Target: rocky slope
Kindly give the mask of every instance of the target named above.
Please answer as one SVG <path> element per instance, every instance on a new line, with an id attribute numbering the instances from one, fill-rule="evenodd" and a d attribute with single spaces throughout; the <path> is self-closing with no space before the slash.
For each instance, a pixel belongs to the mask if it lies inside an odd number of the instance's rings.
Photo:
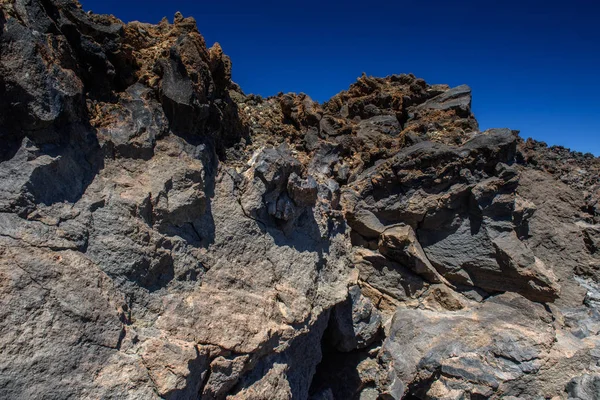
<path id="1" fill-rule="evenodd" d="M 600 160 L 519 138 L 516 131 L 497 129 L 481 132 L 471 110 L 471 90 L 466 86 L 431 85 L 409 74 L 375 78 L 365 76 L 322 105 L 303 94 L 283 94 L 267 99 L 245 94 L 231 79 L 231 63 L 218 44 L 208 49 L 193 19 L 180 16 L 152 25 L 84 12 L 74 0 L 1 0 L 0 25 L 0 399 L 366 399 L 600 398 Z"/>

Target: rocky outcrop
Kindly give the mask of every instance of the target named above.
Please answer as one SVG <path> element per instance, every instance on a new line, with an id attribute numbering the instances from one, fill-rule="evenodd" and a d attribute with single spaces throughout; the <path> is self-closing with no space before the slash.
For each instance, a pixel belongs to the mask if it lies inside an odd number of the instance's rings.
<path id="1" fill-rule="evenodd" d="M 380 379 L 388 385 L 387 394 L 393 398 L 400 398 L 407 393 L 423 398 L 515 397 L 532 398 L 542 393 L 561 393 L 563 386 L 554 387 L 543 366 L 546 362 L 564 357 L 562 366 L 556 370 L 571 368 L 568 362 L 579 362 L 564 356 L 574 350 L 566 343 L 556 340 L 554 329 L 550 325 L 552 318 L 542 305 L 530 302 L 514 294 L 503 294 L 463 311 L 448 313 L 415 309 L 399 309 L 393 317 L 388 338 L 384 343 L 380 356 L 389 369 Z"/>
<path id="2" fill-rule="evenodd" d="M 0 5 L 0 397 L 10 399 L 116 398 L 133 399 L 333 399 L 598 398 L 600 351 L 600 231 L 598 158 L 519 139 L 518 132 L 495 128 L 481 133 L 471 109 L 471 88 L 430 85 L 410 74 L 376 78 L 365 76 L 322 105 L 303 94 L 281 94 L 267 99 L 245 94 L 231 79 L 231 62 L 218 43 L 208 48 L 193 19 L 180 15 L 153 25 L 85 12 L 75 0 L 3 0 Z"/>

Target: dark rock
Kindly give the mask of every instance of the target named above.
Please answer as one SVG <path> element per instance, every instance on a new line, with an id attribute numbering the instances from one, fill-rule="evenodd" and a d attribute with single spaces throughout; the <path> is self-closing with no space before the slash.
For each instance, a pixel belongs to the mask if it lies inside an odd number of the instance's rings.
<path id="1" fill-rule="evenodd" d="M 289 176 L 293 173 L 300 174 L 301 165 L 289 152 L 282 148 L 276 149 L 266 149 L 257 157 L 256 164 L 254 171 L 255 176 L 259 177 L 266 185 L 268 190 L 276 190 L 281 191 L 285 189 L 288 181 Z"/>
<path id="2" fill-rule="evenodd" d="M 327 389 L 322 390 L 315 394 L 309 397 L 310 400 L 334 400 L 335 398 L 331 389 L 327 387 Z"/>
<path id="3" fill-rule="evenodd" d="M 271 202 L 267 204 L 269 214 L 278 219 L 284 221 L 288 221 L 293 220 L 296 214 L 296 209 L 291 199 L 284 193 L 278 197 L 276 202 Z"/>
<path id="4" fill-rule="evenodd" d="M 298 95 L 290 93 L 291 94 L 280 95 L 280 105 L 282 113 L 286 121 L 293 124 L 299 129 L 301 126 L 317 128 L 321 119 L 321 115 L 319 107 L 310 97 L 302 93 Z"/>
<path id="5" fill-rule="evenodd" d="M 140 84 L 135 84 L 125 91 L 131 97 L 122 101 L 123 108 L 113 108 L 107 116 L 115 122 L 109 127 L 101 127 L 97 133 L 104 136 L 111 143 L 118 155 L 125 157 L 149 159 L 152 155 L 156 141 L 167 133 L 169 128 L 168 122 L 162 109 L 151 97 L 151 90 Z"/>
<path id="6" fill-rule="evenodd" d="M 244 94 L 232 78 L 231 61 L 218 43 L 208 48 L 193 19 L 176 13 L 173 24 L 124 23 L 115 17 L 85 12 L 75 0 L 3 0 L 0 17 L 0 398 L 213 399 L 313 399 L 352 398 L 369 399 L 594 398 L 598 389 L 600 314 L 599 158 L 519 138 L 516 131 L 495 128 L 481 133 L 471 109 L 471 90 L 465 86 L 430 85 L 411 74 L 378 78 L 365 75 L 323 105 L 302 94 L 282 94 L 268 98 Z"/>
<path id="7" fill-rule="evenodd" d="M 305 179 L 300 178 L 296 173 L 291 173 L 288 179 L 287 188 L 288 193 L 298 207 L 309 207 L 314 205 L 317 199 L 318 190 L 318 186 L 315 180 L 310 175 Z"/>
<path id="8" fill-rule="evenodd" d="M 347 214 L 348 223 L 352 228 L 354 230 L 366 238 L 379 238 L 379 236 L 385 229 L 384 225 L 379 220 L 373 213 L 367 210 L 360 209 Z"/>
<path id="9" fill-rule="evenodd" d="M 55 23 L 45 10 L 43 5 L 40 1 L 24 0 L 16 0 L 14 3 L 14 7 L 19 19 L 36 31 L 43 33 L 57 33 L 58 29 Z"/>
<path id="10" fill-rule="evenodd" d="M 362 295 L 359 286 L 351 286 L 348 291 L 349 296 L 347 301 L 336 306 L 332 313 L 330 325 L 332 341 L 337 349 L 343 352 L 347 352 L 366 347 L 373 343 L 379 333 L 382 321 L 379 313 L 370 300 Z"/>
<path id="11" fill-rule="evenodd" d="M 173 48 L 170 52 L 170 58 L 161 60 L 158 65 L 162 75 L 162 79 L 160 89 L 160 94 L 165 114 L 169 120 L 171 129 L 182 134 L 193 134 L 199 130 L 203 123 L 209 117 L 209 105 L 201 103 L 194 89 L 185 67 L 178 52 Z"/>
<path id="12" fill-rule="evenodd" d="M 600 251 L 600 225 L 596 225 L 588 224 L 584 222 L 578 222 L 577 224 L 582 230 L 584 237 L 584 241 L 588 250 L 591 254 L 595 254 Z"/>
<path id="13" fill-rule="evenodd" d="M 320 126 L 319 126 L 321 137 L 334 136 L 344 135 L 351 133 L 351 128 L 346 124 L 344 120 L 340 119 L 327 115 L 325 115 L 320 121 Z"/>
<path id="14" fill-rule="evenodd" d="M 305 136 L 304 143 L 304 145 L 307 151 L 312 151 L 318 148 L 319 146 L 319 142 L 318 131 L 313 129 L 314 130 L 308 130 Z"/>
<path id="15" fill-rule="evenodd" d="M 399 301 L 408 301 L 409 299 L 418 297 L 422 292 L 426 285 L 422 278 L 413 273 L 410 269 L 403 266 L 390 260 L 378 253 L 370 250 L 360 248 L 354 252 L 353 262 L 359 272 L 360 279 L 378 292 L 381 297 L 387 296 Z"/>
<path id="16" fill-rule="evenodd" d="M 0 107 L 3 111 L 0 117 L 0 125 L 4 134 L 22 131 L 39 131 L 56 123 L 60 127 L 71 121 L 76 122 L 82 118 L 83 110 L 83 85 L 75 70 L 67 68 L 73 63 L 71 54 L 68 48 L 52 48 L 42 34 L 26 26 L 21 25 L 16 18 L 8 18 L 0 37 L 0 68 L 2 95 L 0 99 Z M 52 60 L 57 63 L 45 61 L 42 51 Z M 67 59 L 65 68 L 60 67 L 62 59 Z M 41 140 L 49 140 L 42 135 Z"/>
<path id="17" fill-rule="evenodd" d="M 225 55 L 219 43 L 215 43 L 209 50 L 210 64 L 210 68 L 211 74 L 217 88 L 227 88 L 231 83 L 231 61 L 229 57 Z"/>
<path id="18" fill-rule="evenodd" d="M 397 119 L 395 116 L 378 116 L 361 121 L 357 126 L 357 137 L 361 138 L 371 143 L 375 144 L 380 135 L 387 136 L 396 136 L 400 133 L 401 129 Z"/>
<path id="19" fill-rule="evenodd" d="M 433 98 L 418 106 L 417 108 L 422 109 L 449 110 L 447 109 L 460 110 L 460 112 L 468 113 L 470 111 L 471 103 L 471 88 L 466 85 L 461 85 L 445 92 Z"/>

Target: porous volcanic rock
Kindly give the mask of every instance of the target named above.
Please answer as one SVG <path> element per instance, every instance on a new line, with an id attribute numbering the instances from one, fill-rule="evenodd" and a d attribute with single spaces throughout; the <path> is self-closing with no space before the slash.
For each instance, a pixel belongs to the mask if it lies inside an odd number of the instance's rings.
<path id="1" fill-rule="evenodd" d="M 75 0 L 1 0 L 0 25 L 0 399 L 482 399 L 599 399 L 600 391 L 600 161 L 594 157 L 520 138 L 512 129 L 480 130 L 471 109 L 472 95 L 469 86 L 430 85 L 408 73 L 378 78 L 364 76 L 322 105 L 305 94 L 282 93 L 269 98 L 246 94 L 231 80 L 232 64 L 218 43 L 208 48 L 194 21 L 179 14 L 154 25 L 85 12 Z"/>

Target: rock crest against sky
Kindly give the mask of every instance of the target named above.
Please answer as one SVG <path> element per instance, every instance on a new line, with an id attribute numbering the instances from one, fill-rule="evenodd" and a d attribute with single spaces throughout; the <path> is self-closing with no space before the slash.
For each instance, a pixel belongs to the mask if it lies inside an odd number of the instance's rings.
<path id="1" fill-rule="evenodd" d="M 409 71 L 431 83 L 445 83 L 455 87 L 467 82 L 473 91 L 473 109 L 482 130 L 506 126 L 520 131 L 522 136 L 600 156 L 600 133 L 598 121 L 600 82 L 598 78 L 600 31 L 595 17 L 600 14 L 600 2 L 589 0 L 573 0 L 567 3 L 558 0 L 448 1 L 443 0 L 409 1 L 377 0 L 366 3 L 358 0 L 334 1 L 273 2 L 268 0 L 215 2 L 146 0 L 82 0 L 83 8 L 100 13 L 113 13 L 126 22 L 135 20 L 156 23 L 166 16 L 171 17 L 177 11 L 196 18 L 199 27 L 209 46 L 218 41 L 234 61 L 233 79 L 247 92 L 271 97 L 279 92 L 303 92 L 322 103 L 351 84 L 363 72 L 377 77 Z"/>

